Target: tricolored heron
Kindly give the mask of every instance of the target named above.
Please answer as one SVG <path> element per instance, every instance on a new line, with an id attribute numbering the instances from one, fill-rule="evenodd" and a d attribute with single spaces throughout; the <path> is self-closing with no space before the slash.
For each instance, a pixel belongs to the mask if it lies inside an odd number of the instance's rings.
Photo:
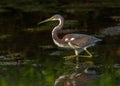
<path id="1" fill-rule="evenodd" d="M 57 14 L 55 15 L 50 18 L 43 21 L 39 23 L 37 24 L 39 24 L 50 21 L 57 21 L 55 20 L 59 21 L 59 24 L 55 27 L 54 28 L 52 31 L 52 38 L 55 44 L 60 47 L 73 49 L 75 51 L 75 55 L 70 56 L 70 57 L 68 55 L 68 58 L 70 58 L 76 57 L 76 68 L 80 67 L 79 66 L 78 64 L 79 58 L 77 57 L 84 57 L 91 58 L 92 56 L 92 54 L 86 49 L 89 47 L 95 45 L 96 42 L 101 41 L 101 39 L 97 38 L 96 37 L 83 34 L 66 34 L 61 40 L 58 36 L 58 32 L 63 26 L 64 22 L 64 18 L 60 15 Z M 79 55 L 80 51 L 81 52 L 84 51 L 89 55 L 85 56 L 87 55 Z"/>

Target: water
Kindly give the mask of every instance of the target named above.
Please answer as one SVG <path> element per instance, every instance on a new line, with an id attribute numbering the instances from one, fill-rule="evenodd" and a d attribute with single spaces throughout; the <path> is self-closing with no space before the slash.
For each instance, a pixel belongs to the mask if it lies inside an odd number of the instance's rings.
<path id="1" fill-rule="evenodd" d="M 83 10 L 74 7 L 74 9 L 70 8 L 71 4 L 68 4 L 68 6 L 59 5 L 65 10 L 60 10 L 60 9 L 56 11 L 55 8 L 54 8 L 52 12 L 46 9 L 44 9 L 48 11 L 40 10 L 40 9 L 36 11 L 25 11 L 16 9 L 8 8 L 4 8 L 8 10 L 9 11 L 1 12 L 0 15 L 0 70 L 0 76 L 1 76 L 0 80 L 1 86 L 53 86 L 55 81 L 55 80 L 60 78 L 60 76 L 66 76 L 70 75 L 72 77 L 67 77 L 67 79 L 71 79 L 69 78 L 78 76 L 78 78 L 74 78 L 80 83 L 75 82 L 78 84 L 88 84 L 88 86 L 93 86 L 97 84 L 99 86 L 118 86 L 120 85 L 119 81 L 120 71 L 119 67 L 120 59 L 120 41 L 119 34 L 120 34 L 116 29 L 115 31 L 114 26 L 120 27 L 119 26 L 119 22 L 112 19 L 109 17 L 115 15 L 116 11 L 119 15 L 120 14 L 118 10 L 113 9 L 111 10 L 116 10 L 111 14 L 106 12 L 107 8 L 103 10 L 96 11 L 95 8 L 88 9 L 88 7 L 85 8 L 87 9 L 81 9 Z M 38 26 L 37 23 L 47 18 L 51 17 L 54 13 L 59 13 L 63 15 L 65 19 L 65 23 L 63 28 L 61 32 L 60 30 L 59 36 L 61 37 L 65 34 L 70 33 L 79 33 L 92 35 L 97 37 L 103 39 L 103 41 L 96 44 L 97 45 L 88 49 L 93 55 L 94 57 L 91 59 L 82 58 L 81 57 L 80 62 L 92 61 L 95 65 L 90 69 L 95 71 L 95 73 L 91 74 L 84 74 L 80 76 L 78 75 L 74 75 L 75 72 L 74 65 L 65 65 L 65 59 L 62 57 L 72 55 L 74 54 L 73 50 L 67 50 L 59 48 L 53 43 L 51 35 L 51 32 L 54 26 L 58 24 L 58 22 L 51 22 Z M 85 68 L 89 66 L 89 64 L 81 66 L 79 73 L 83 72 Z M 112 28 L 113 31 L 111 36 L 111 29 L 109 30 L 108 28 Z M 93 80 L 97 75 L 100 78 Z M 82 80 L 80 81 L 81 76 L 83 78 L 83 82 Z M 57 6 L 53 5 L 53 8 Z M 47 8 L 45 5 L 42 6 Z M 74 12 L 74 11 L 78 13 L 74 13 Z M 84 52 L 81 54 L 85 54 Z M 72 61 L 74 62 L 74 58 Z"/>

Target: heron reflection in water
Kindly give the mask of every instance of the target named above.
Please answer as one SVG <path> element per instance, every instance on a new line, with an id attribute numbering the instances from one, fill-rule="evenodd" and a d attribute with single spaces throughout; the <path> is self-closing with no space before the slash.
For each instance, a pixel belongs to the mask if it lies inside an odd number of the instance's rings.
<path id="1" fill-rule="evenodd" d="M 84 34 L 66 34 L 61 40 L 58 36 L 58 32 L 63 26 L 64 22 L 64 18 L 60 15 L 57 14 L 55 15 L 50 18 L 43 21 L 39 23 L 37 24 L 39 24 L 50 21 L 57 21 L 55 20 L 59 21 L 59 24 L 53 28 L 55 29 L 52 30 L 52 38 L 55 44 L 60 47 L 65 48 L 69 48 L 74 50 L 75 54 L 76 55 L 67 56 L 68 59 L 72 58 L 76 58 L 76 68 L 79 68 L 79 57 L 83 57 L 90 58 L 92 57 L 92 54 L 86 49 L 89 47 L 94 46 L 96 42 L 100 41 L 102 40 L 93 36 L 91 36 Z M 84 51 L 89 55 L 78 55 L 83 51 Z"/>

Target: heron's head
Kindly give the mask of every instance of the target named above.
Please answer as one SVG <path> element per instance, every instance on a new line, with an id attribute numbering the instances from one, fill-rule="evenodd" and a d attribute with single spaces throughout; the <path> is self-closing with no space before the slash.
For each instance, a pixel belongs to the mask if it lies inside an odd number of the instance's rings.
<path id="1" fill-rule="evenodd" d="M 62 16 L 58 14 L 55 15 L 45 20 L 38 23 L 39 24 L 44 23 L 49 21 L 53 21 L 58 20 L 62 18 Z"/>

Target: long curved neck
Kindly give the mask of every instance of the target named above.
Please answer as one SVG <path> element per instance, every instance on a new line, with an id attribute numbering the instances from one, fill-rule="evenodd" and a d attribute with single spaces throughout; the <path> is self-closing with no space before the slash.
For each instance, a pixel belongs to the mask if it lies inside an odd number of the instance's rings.
<path id="1" fill-rule="evenodd" d="M 59 43 L 60 45 L 61 40 L 58 36 L 58 32 L 63 26 L 64 21 L 63 17 L 62 17 L 58 19 L 59 23 L 53 30 L 52 32 L 52 36 L 54 43 L 58 45 Z"/>

